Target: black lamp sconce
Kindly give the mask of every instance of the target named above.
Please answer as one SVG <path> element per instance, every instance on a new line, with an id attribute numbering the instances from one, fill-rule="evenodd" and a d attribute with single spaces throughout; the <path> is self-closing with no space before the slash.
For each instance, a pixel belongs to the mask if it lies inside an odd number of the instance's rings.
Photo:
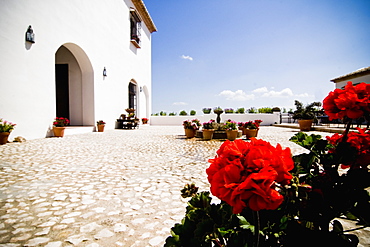
<path id="1" fill-rule="evenodd" d="M 103 72 L 103 76 L 106 77 L 107 76 L 107 72 L 105 67 L 104 66 Z"/>
<path id="2" fill-rule="evenodd" d="M 141 88 L 143 87 L 140 87 L 140 91 L 141 93 L 143 89 Z"/>
<path id="3" fill-rule="evenodd" d="M 25 37 L 26 41 L 31 43 L 35 43 L 35 33 L 34 35 L 33 30 L 30 24 L 28 28 L 29 29 L 27 29 Z"/>

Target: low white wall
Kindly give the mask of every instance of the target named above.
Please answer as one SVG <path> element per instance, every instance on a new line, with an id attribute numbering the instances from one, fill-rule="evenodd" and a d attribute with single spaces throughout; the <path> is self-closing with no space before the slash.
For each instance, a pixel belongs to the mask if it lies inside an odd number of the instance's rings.
<path id="1" fill-rule="evenodd" d="M 205 115 L 183 116 L 151 116 L 149 122 L 150 125 L 160 125 L 162 126 L 167 125 L 171 126 L 176 125 L 176 126 L 181 125 L 186 120 L 199 119 L 201 123 L 207 122 L 211 119 L 216 120 L 217 116 L 216 114 L 203 114 Z M 280 123 L 280 111 L 272 114 L 221 114 L 221 123 L 229 119 L 238 122 L 244 122 L 256 120 L 262 120 L 261 125 L 271 125 L 276 123 Z"/>

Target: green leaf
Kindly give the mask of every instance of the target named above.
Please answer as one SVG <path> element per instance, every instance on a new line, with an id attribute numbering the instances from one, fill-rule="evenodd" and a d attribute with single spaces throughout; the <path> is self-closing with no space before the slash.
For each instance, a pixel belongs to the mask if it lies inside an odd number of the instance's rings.
<path id="1" fill-rule="evenodd" d="M 350 212 L 346 212 L 348 213 L 345 213 L 345 217 L 348 219 L 353 220 L 358 220 L 358 217 L 357 217 L 351 213 Z"/>
<path id="2" fill-rule="evenodd" d="M 289 218 L 285 216 L 283 216 L 280 220 L 280 229 L 284 230 L 287 229 L 288 224 L 289 220 Z"/>
<path id="3" fill-rule="evenodd" d="M 253 234 L 255 230 L 255 226 L 250 224 L 243 216 L 237 216 L 239 220 L 240 226 L 243 229 L 250 230 Z"/>
<path id="4" fill-rule="evenodd" d="M 211 193 L 207 191 L 208 192 L 202 192 L 198 193 L 194 196 L 192 198 L 188 203 L 189 206 L 195 208 L 205 208 L 209 207 L 212 199 L 209 195 Z"/>
<path id="5" fill-rule="evenodd" d="M 305 133 L 303 132 L 299 132 L 289 139 L 291 141 L 309 150 L 312 150 L 313 146 L 320 140 L 321 140 L 321 136 L 319 135 L 312 134 L 309 136 Z"/>
<path id="6" fill-rule="evenodd" d="M 174 237 L 168 237 L 165 242 L 164 247 L 180 247 L 182 246 L 180 242 L 179 244 L 178 237 L 177 239 Z"/>
<path id="7" fill-rule="evenodd" d="M 312 153 L 312 152 L 308 154 L 304 153 L 299 155 L 293 156 L 293 160 L 295 164 L 295 169 L 292 171 L 297 174 L 302 174 L 302 173 L 306 174 L 309 173 L 312 165 L 317 159 L 314 153 Z"/>

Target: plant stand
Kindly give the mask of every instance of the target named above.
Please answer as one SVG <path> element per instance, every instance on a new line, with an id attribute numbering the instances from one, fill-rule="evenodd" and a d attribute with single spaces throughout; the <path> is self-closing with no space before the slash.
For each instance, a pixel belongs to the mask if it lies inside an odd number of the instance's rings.
<path id="1" fill-rule="evenodd" d="M 220 116 L 223 112 L 223 110 L 215 110 L 214 113 L 217 114 L 216 122 L 219 123 L 221 122 L 221 120 Z"/>

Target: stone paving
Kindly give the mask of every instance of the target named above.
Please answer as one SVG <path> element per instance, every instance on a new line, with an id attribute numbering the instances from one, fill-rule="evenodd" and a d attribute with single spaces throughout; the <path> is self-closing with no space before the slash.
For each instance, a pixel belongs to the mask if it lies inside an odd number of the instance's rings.
<path id="1" fill-rule="evenodd" d="M 63 138 L 48 138 L 33 140 L 22 143 L 10 143 L 0 146 L 0 247 L 37 246 L 55 247 L 76 246 L 94 247 L 129 246 L 163 246 L 166 237 L 170 235 L 170 228 L 184 216 L 187 199 L 181 198 L 180 191 L 186 183 L 194 182 L 202 190 L 209 190 L 205 170 L 208 166 L 207 160 L 214 157 L 216 151 L 223 142 L 219 140 L 203 141 L 199 139 L 186 139 L 181 126 L 142 126 L 135 130 L 109 130 L 102 133 L 97 132 L 67 136 Z M 304 149 L 287 140 L 298 131 L 293 129 L 273 127 L 261 127 L 258 136 L 274 145 L 280 143 L 285 147 L 291 147 L 293 154 L 302 153 Z M 324 136 L 332 134 L 322 132 L 310 132 Z"/>

